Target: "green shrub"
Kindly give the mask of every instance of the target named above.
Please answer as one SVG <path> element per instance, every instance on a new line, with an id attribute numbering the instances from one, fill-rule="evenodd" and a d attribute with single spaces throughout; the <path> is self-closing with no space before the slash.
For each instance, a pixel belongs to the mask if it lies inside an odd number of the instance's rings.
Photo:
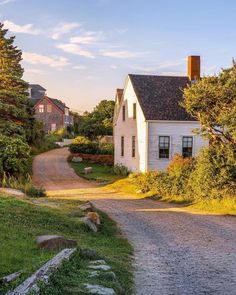
<path id="1" fill-rule="evenodd" d="M 30 197 L 46 197 L 46 191 L 44 188 L 40 187 L 35 187 L 32 182 L 30 175 L 28 175 L 25 177 L 20 177 L 8 176 L 4 173 L 2 181 L 2 187 L 12 188 L 13 189 L 20 190 Z"/>
<path id="2" fill-rule="evenodd" d="M 206 148 L 201 151 L 196 160 L 195 169 L 191 173 L 189 178 L 188 187 L 188 193 L 193 195 L 198 198 L 204 198 L 213 196 L 216 197 L 218 193 L 219 198 L 223 194 L 227 193 L 236 194 L 236 160 L 234 152 L 230 149 L 218 147 L 211 146 L 208 148 Z"/>
<path id="3" fill-rule="evenodd" d="M 115 166 L 114 164 L 113 170 L 115 175 L 127 176 L 129 172 L 127 167 L 121 164 L 116 164 Z"/>
<path id="4" fill-rule="evenodd" d="M 104 143 L 100 144 L 98 152 L 100 153 L 98 154 L 105 154 L 103 155 L 107 154 L 112 155 L 114 154 L 114 144 L 110 143 Z"/>
<path id="5" fill-rule="evenodd" d="M 30 172 L 30 166 L 31 162 L 30 149 L 29 145 L 23 142 L 22 139 L 18 138 L 9 137 L 2 135 L 0 135 L 0 178 L 2 178 L 4 173 L 11 175 L 17 176 L 22 175 L 22 176 L 26 176 L 26 174 Z"/>

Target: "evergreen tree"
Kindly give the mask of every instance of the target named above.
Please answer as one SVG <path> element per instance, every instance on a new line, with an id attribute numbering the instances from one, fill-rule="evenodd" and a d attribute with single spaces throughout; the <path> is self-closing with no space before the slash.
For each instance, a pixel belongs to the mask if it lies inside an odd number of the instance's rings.
<path id="1" fill-rule="evenodd" d="M 22 59 L 22 52 L 14 44 L 15 37 L 8 37 L 7 34 L 8 30 L 4 29 L 2 24 L 0 22 L 0 133 L 9 136 L 21 136 L 29 142 L 32 142 L 32 131 L 35 123 L 34 114 L 34 110 L 28 97 L 28 85 L 22 78 L 24 71 L 20 63 Z"/>

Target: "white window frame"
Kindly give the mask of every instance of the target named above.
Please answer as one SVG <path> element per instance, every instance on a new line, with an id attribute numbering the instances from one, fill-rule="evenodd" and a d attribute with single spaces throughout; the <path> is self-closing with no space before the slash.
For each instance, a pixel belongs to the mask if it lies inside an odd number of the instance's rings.
<path id="1" fill-rule="evenodd" d="M 56 123 L 51 123 L 51 129 L 52 132 L 56 131 L 56 126 L 57 128 Z M 52 126 L 54 125 L 55 125 L 55 130 Z"/>
<path id="2" fill-rule="evenodd" d="M 195 136 L 192 134 L 182 134 L 181 137 L 181 142 L 180 153 L 182 157 L 183 155 L 182 156 L 183 146 L 183 137 L 192 137 L 193 139 L 193 144 L 192 153 L 192 157 L 195 157 Z"/>
<path id="3" fill-rule="evenodd" d="M 52 105 L 51 104 L 47 104 L 47 113 L 51 113 L 52 111 Z M 49 108 L 50 106 L 50 110 L 49 112 Z"/>
<path id="4" fill-rule="evenodd" d="M 40 113 L 44 113 L 44 109 L 45 109 L 43 104 L 40 104 L 38 108 L 39 112 Z"/>
<path id="5" fill-rule="evenodd" d="M 157 139 L 157 159 L 163 161 L 161 160 L 165 161 L 168 161 L 172 159 L 172 136 L 169 134 L 158 134 Z M 170 138 L 169 151 L 169 158 L 160 158 L 159 153 L 159 137 L 163 137 L 161 136 L 168 136 Z"/>

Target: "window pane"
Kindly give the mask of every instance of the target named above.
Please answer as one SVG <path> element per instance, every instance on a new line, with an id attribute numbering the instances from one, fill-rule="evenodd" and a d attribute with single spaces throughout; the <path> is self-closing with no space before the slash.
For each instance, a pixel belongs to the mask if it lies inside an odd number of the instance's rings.
<path id="1" fill-rule="evenodd" d="M 167 158 L 167 159 L 169 158 L 170 142 L 170 136 L 159 136 L 159 158 Z"/>
<path id="2" fill-rule="evenodd" d="M 124 138 L 122 135 L 121 140 L 121 156 L 124 156 Z"/>
<path id="3" fill-rule="evenodd" d="M 124 105 L 122 109 L 123 109 L 122 115 L 123 119 L 124 122 L 125 120 L 125 106 Z"/>
<path id="4" fill-rule="evenodd" d="M 135 157 L 135 136 L 132 136 L 132 157 Z"/>
<path id="5" fill-rule="evenodd" d="M 133 119 L 136 119 L 136 103 L 134 103 L 133 106 Z"/>
<path id="6" fill-rule="evenodd" d="M 189 136 L 185 136 L 183 137 L 182 148 L 182 156 L 185 157 L 192 157 L 193 151 L 193 137 Z"/>

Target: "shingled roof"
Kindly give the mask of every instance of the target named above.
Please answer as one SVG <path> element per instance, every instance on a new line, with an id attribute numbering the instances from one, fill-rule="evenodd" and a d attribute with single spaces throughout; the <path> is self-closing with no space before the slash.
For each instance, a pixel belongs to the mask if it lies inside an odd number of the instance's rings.
<path id="1" fill-rule="evenodd" d="M 183 94 L 182 91 L 184 87 L 186 87 L 189 81 L 188 77 L 165 76 L 145 75 L 138 75 L 130 74 L 129 77 L 132 83 L 135 92 L 143 112 L 146 120 L 161 120 L 184 121 L 195 121 L 196 119 L 191 116 L 186 112 L 184 108 L 179 105 L 183 98 Z"/>

